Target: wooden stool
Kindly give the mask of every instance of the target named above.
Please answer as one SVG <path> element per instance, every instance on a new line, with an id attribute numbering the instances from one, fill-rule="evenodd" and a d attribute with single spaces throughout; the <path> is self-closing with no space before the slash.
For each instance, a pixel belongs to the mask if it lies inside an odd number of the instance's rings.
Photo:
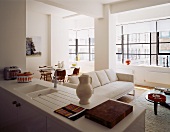
<path id="1" fill-rule="evenodd" d="M 47 71 L 41 70 L 40 71 L 41 74 L 40 81 L 42 78 L 46 81 L 48 81 L 48 77 L 49 78 L 52 80 L 51 74 L 53 73 Z"/>

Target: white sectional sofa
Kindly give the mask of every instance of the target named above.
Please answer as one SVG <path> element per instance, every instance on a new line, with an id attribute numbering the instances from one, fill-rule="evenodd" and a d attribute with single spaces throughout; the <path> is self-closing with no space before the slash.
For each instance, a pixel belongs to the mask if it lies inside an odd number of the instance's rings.
<path id="1" fill-rule="evenodd" d="M 104 69 L 106 70 L 95 71 L 87 73 L 82 73 L 88 75 L 92 77 L 92 86 L 94 89 L 94 94 L 95 94 L 107 97 L 111 99 L 117 99 L 130 92 L 131 91 L 133 91 L 133 96 L 135 93 L 133 80 L 133 75 L 118 73 L 114 72 L 114 70 L 110 69 Z M 69 82 L 65 82 L 63 85 L 68 87 L 75 88 L 76 89 L 79 82 L 78 76 L 73 76 L 68 78 Z"/>

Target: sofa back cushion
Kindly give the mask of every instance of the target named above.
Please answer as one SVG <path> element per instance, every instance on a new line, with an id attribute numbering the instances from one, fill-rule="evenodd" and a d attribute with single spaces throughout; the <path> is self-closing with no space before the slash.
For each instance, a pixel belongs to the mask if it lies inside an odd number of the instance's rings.
<path id="1" fill-rule="evenodd" d="M 106 69 L 105 71 L 110 81 L 110 82 L 114 82 L 118 80 L 116 73 L 113 69 Z"/>
<path id="2" fill-rule="evenodd" d="M 68 76 L 69 83 L 75 84 L 79 84 L 79 80 L 78 76 Z"/>
<path id="3" fill-rule="evenodd" d="M 104 85 L 110 82 L 110 81 L 107 75 L 106 76 L 106 72 L 103 70 L 99 70 L 101 71 L 96 71 L 96 73 L 101 84 L 102 85 Z"/>
<path id="4" fill-rule="evenodd" d="M 89 75 L 92 79 L 92 87 L 95 88 L 101 86 L 101 85 L 95 72 L 91 72 L 87 73 L 84 73 L 84 75 Z"/>

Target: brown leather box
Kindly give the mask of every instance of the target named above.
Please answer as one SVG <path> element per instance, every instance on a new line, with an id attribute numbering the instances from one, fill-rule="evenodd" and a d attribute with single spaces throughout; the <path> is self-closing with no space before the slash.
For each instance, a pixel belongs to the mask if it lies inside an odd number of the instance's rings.
<path id="1" fill-rule="evenodd" d="M 101 124 L 109 128 L 112 128 L 113 127 L 119 122 L 123 119 L 130 113 L 133 111 L 133 106 L 122 103 L 115 101 L 111 100 L 107 100 L 107 101 L 91 109 L 86 112 L 85 117 L 96 122 Z"/>

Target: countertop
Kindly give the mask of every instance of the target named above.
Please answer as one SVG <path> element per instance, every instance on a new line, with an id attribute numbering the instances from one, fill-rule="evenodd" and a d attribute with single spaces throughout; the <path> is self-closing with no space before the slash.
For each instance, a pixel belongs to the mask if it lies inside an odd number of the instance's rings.
<path id="1" fill-rule="evenodd" d="M 9 81 L 4 80 L 0 80 L 0 87 L 6 90 L 31 104 L 41 111 L 41 113 L 48 117 L 53 119 L 57 121 L 60 125 L 61 123 L 70 130 L 74 128 L 75 130 L 82 131 L 96 131 L 100 132 L 104 131 L 113 132 L 123 131 L 127 128 L 141 115 L 145 113 L 145 109 L 137 106 L 134 106 L 134 109 L 132 113 L 130 114 L 119 123 L 111 129 L 110 129 L 83 117 L 75 121 L 72 121 L 59 115 L 55 113 L 54 114 L 54 110 L 59 108 L 61 106 L 62 108 L 62 105 L 65 106 L 65 104 L 62 104 L 57 107 L 56 105 L 56 108 L 52 106 L 48 107 L 50 105 L 45 105 L 32 99 L 24 94 L 17 91 L 15 89 L 19 88 L 36 84 L 38 84 L 49 87 L 53 89 L 53 86 L 54 84 L 50 82 L 44 81 L 34 78 L 33 78 L 32 82 L 28 83 L 17 83 L 17 80 L 7 80 Z M 107 100 L 108 100 L 108 98 L 101 96 L 96 96 L 94 93 L 90 99 L 90 104 L 86 105 L 81 105 L 80 106 L 78 97 L 76 95 L 76 90 L 71 88 L 60 85 L 58 85 L 56 89 L 60 91 L 65 92 L 73 95 L 74 97 L 74 104 L 85 108 L 88 109 L 93 108 L 93 107 L 98 105 Z M 72 99 L 70 99 L 70 100 L 72 104 Z"/>

